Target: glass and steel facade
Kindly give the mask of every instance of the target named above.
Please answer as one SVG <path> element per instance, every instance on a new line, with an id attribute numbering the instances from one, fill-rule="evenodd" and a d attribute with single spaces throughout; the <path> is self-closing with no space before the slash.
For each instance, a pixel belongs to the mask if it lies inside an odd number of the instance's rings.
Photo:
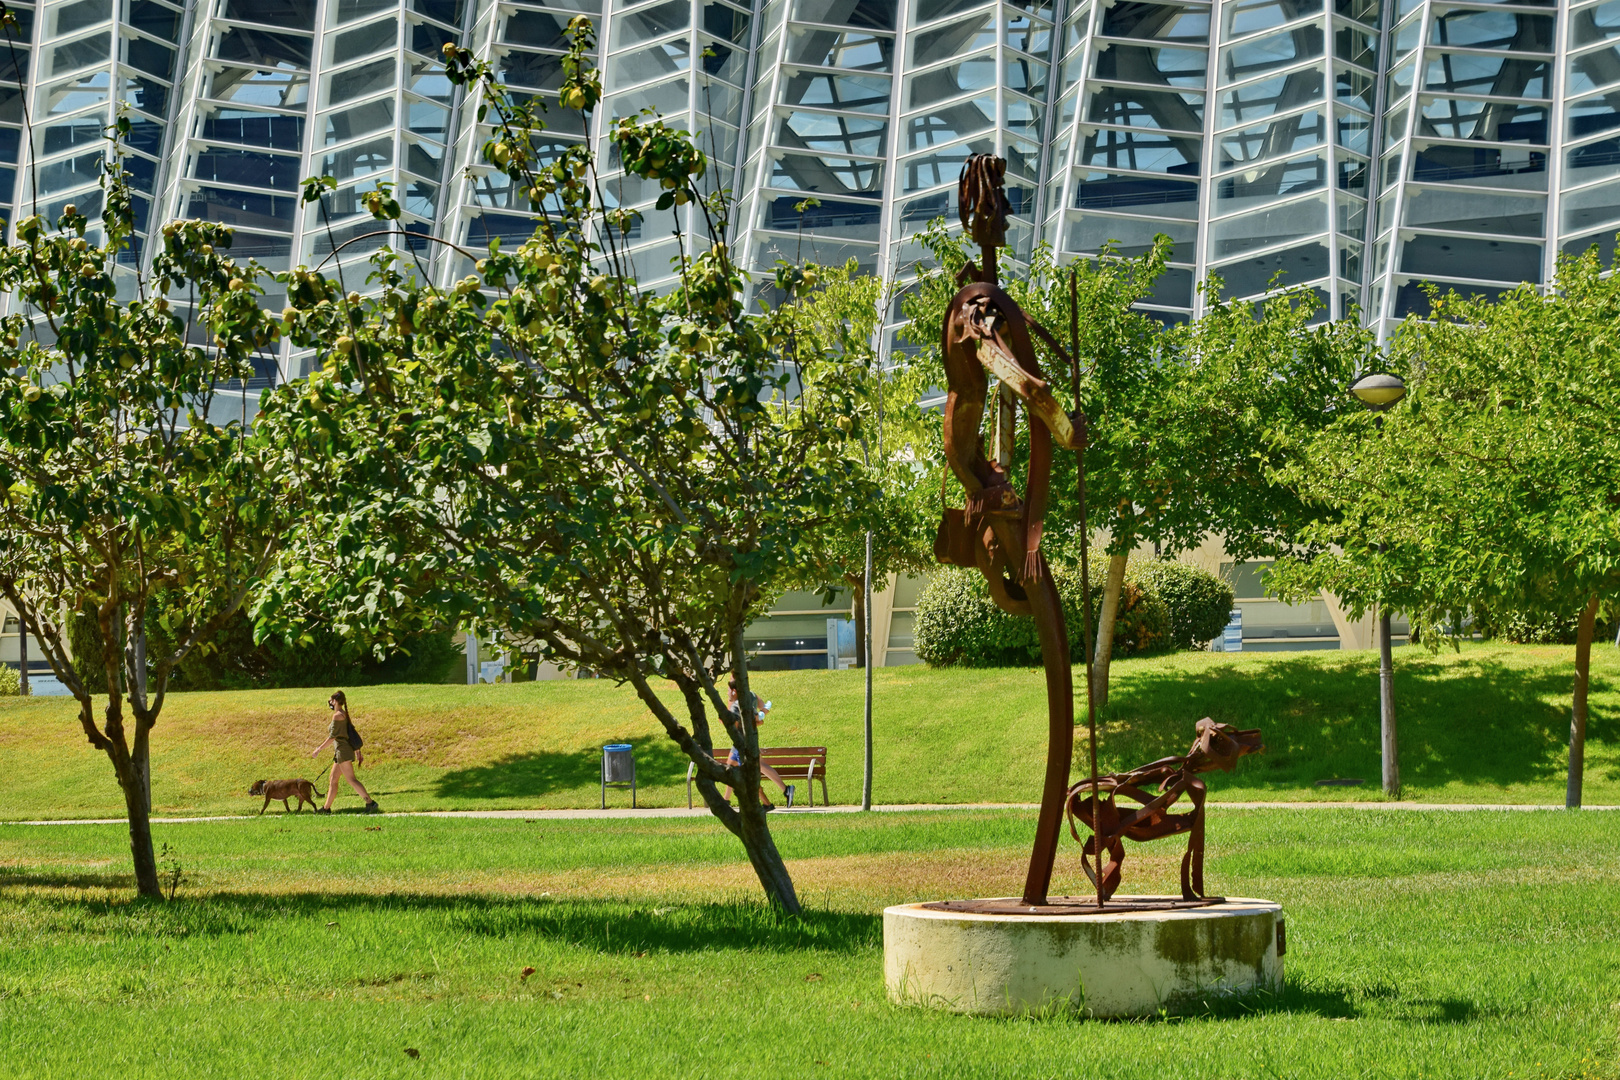
<path id="1" fill-rule="evenodd" d="M 516 95 L 546 99 L 557 92 L 567 22 L 581 13 L 597 21 L 605 97 L 592 131 L 558 108 L 540 149 L 601 137 L 613 118 L 652 108 L 695 132 L 714 163 L 706 180 L 737 192 L 739 248 L 761 280 L 779 257 L 847 261 L 902 279 L 922 255 L 915 235 L 936 217 L 954 223 L 956 174 L 969 153 L 1005 155 L 1015 258 L 1045 241 L 1063 257 L 1144 250 L 1160 232 L 1174 240 L 1172 266 L 1145 307 L 1167 322 L 1195 316 L 1203 300 L 1194 283 L 1218 273 L 1231 297 L 1261 296 L 1276 282 L 1314 287 L 1334 318 L 1355 310 L 1382 329 L 1425 309 L 1424 280 L 1484 293 L 1549 280 L 1557 254 L 1597 244 L 1612 254 L 1620 202 L 1620 0 L 1175 0 L 551 0 L 72 0 L 16 5 L 19 35 L 0 60 L 0 214 L 98 208 L 103 129 L 122 112 L 132 121 L 125 164 L 138 186 L 139 241 L 127 259 L 144 259 L 147 232 L 169 217 L 206 217 L 235 225 L 238 250 L 276 269 L 333 258 L 352 273 L 378 243 L 358 197 L 383 180 L 395 186 L 407 230 L 476 247 L 526 236 L 533 226 L 526 200 L 479 158 L 488 131 L 438 65 L 442 44 L 456 41 L 491 59 Z M 643 281 L 665 277 L 683 222 L 652 212 L 627 238 Z M 612 202 L 648 208 L 657 195 L 603 157 Z M 443 281 L 464 271 L 458 257 L 425 240 L 412 245 L 426 270 Z M 332 175 L 339 189 L 318 208 L 298 205 L 301 178 Z"/>

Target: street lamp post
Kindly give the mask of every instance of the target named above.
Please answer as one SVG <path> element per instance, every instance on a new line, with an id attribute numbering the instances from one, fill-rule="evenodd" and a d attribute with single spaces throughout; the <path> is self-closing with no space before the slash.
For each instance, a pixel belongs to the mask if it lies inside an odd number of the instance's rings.
<path id="1" fill-rule="evenodd" d="M 1390 797 L 1398 797 L 1400 793 L 1397 734 L 1394 702 L 1392 649 L 1389 612 L 1386 604 L 1379 600 L 1380 714 L 1382 769 L 1382 788 Z M 1383 414 L 1406 396 L 1405 383 L 1397 376 L 1385 373 L 1364 375 L 1351 386 L 1350 393 L 1375 414 L 1377 427 L 1382 430 Z"/>

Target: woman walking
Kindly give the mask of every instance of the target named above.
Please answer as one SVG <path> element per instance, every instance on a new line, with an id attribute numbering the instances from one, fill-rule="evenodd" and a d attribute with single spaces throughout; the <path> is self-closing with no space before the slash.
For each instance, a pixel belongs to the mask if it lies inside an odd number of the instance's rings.
<path id="1" fill-rule="evenodd" d="M 324 806 L 314 811 L 319 814 L 329 814 L 336 795 L 339 778 L 345 779 L 365 801 L 364 812 L 377 814 L 381 809 L 357 778 L 353 766 L 363 763 L 363 751 L 354 746 L 354 729 L 350 718 L 344 691 L 335 691 L 327 701 L 332 714 L 328 737 L 310 753 L 314 758 L 329 745 L 335 745 L 333 761 Z"/>

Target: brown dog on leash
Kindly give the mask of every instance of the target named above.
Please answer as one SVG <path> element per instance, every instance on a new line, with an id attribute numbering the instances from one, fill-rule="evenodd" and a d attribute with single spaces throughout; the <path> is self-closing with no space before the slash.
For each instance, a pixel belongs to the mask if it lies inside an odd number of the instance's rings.
<path id="1" fill-rule="evenodd" d="M 273 781 L 260 780 L 254 783 L 248 793 L 254 796 L 262 795 L 265 801 L 260 813 L 261 817 L 271 800 L 283 801 L 284 811 L 290 810 L 288 800 L 296 798 L 298 802 L 297 811 L 301 812 L 303 803 L 307 801 L 314 810 L 317 805 L 315 799 L 325 797 L 324 793 L 317 792 L 312 782 L 304 779 L 286 779 Z"/>

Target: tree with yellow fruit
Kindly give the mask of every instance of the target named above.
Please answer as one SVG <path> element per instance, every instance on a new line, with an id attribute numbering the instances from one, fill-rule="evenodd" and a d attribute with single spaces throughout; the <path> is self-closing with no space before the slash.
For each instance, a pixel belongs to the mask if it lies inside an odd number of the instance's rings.
<path id="1" fill-rule="evenodd" d="M 284 492 L 272 499 L 261 447 L 238 419 L 220 422 L 226 385 L 255 375 L 254 359 L 266 362 L 281 331 L 258 306 L 263 268 L 230 259 L 231 231 L 218 224 L 186 220 L 165 225 L 150 270 L 119 287 L 113 275 L 133 233 L 131 193 L 113 138 L 113 158 L 104 174 L 103 244 L 86 240 L 91 222 L 71 204 L 52 222 L 32 213 L 17 222 L 17 243 L 0 251 L 0 287 L 12 296 L 13 310 L 0 324 L 0 590 L 76 702 L 80 727 L 91 745 L 105 753 L 125 797 L 136 886 L 143 896 L 161 898 L 149 824 L 152 779 L 150 743 L 175 667 L 193 650 L 212 639 L 268 567 L 292 513 Z M 83 611 L 98 622 L 103 654 L 75 665 L 69 655 L 68 621 Z M 159 640 L 173 645 L 156 654 L 148 646 Z M 122 119 L 112 135 L 128 133 Z"/>

